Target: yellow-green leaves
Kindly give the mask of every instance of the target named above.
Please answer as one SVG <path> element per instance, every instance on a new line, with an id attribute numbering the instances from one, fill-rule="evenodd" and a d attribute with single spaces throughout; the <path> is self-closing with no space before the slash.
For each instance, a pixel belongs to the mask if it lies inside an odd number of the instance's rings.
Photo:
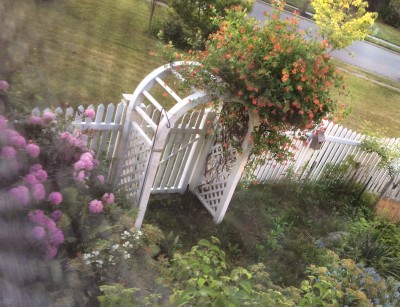
<path id="1" fill-rule="evenodd" d="M 378 14 L 374 12 L 365 12 L 368 5 L 367 1 L 357 0 L 313 0 L 312 4 L 316 12 L 314 19 L 319 28 L 319 32 L 322 37 L 327 40 L 333 50 L 338 49 L 342 49 L 347 47 L 356 40 L 362 40 L 372 32 L 372 26 Z"/>

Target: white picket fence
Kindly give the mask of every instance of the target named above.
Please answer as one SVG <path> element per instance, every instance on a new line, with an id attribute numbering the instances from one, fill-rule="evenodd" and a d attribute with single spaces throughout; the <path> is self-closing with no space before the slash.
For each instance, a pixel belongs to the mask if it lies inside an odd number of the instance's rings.
<path id="1" fill-rule="evenodd" d="M 97 159 L 105 160 L 110 160 L 114 157 L 117 139 L 122 127 L 127 104 L 126 101 L 126 95 L 124 95 L 123 100 L 115 106 L 113 103 L 108 104 L 106 108 L 102 103 L 95 109 L 96 115 L 94 120 L 83 116 L 85 109 L 83 106 L 79 106 L 75 111 L 72 107 L 70 107 L 63 111 L 60 107 L 53 110 L 47 108 L 43 110 L 42 115 L 46 112 L 52 112 L 60 116 L 71 119 L 73 123 L 72 131 L 85 131 L 89 132 L 85 136 L 87 143 L 87 148 L 93 150 L 96 154 Z M 32 109 L 32 115 L 40 116 L 41 112 L 39 108 Z M 87 108 L 94 109 L 94 105 L 91 105 Z"/>
<path id="2" fill-rule="evenodd" d="M 300 140 L 293 142 L 296 149 L 291 151 L 294 155 L 293 159 L 280 163 L 275 160 L 268 160 L 269 156 L 263 156 L 253 157 L 253 166 L 244 177 L 248 180 L 255 180 L 262 183 L 270 181 L 278 181 L 284 179 L 289 175 L 296 179 L 301 181 L 308 180 L 317 180 L 325 176 L 328 166 L 338 165 L 345 162 L 347 158 L 351 156 L 354 160 L 356 167 L 351 168 L 343 177 L 344 180 L 351 180 L 366 186 L 367 190 L 378 194 L 382 192 L 386 184 L 390 179 L 388 171 L 379 167 L 380 157 L 375 153 L 371 153 L 361 150 L 359 146 L 366 136 L 336 124 L 330 123 L 326 126 L 325 137 L 325 141 L 319 150 L 310 149 L 311 140 L 305 143 Z M 400 202 L 400 175 L 397 175 L 393 183 L 399 182 L 399 185 L 390 187 L 386 196 L 396 200 Z M 382 144 L 390 148 L 400 145 L 400 139 L 382 139 Z M 262 159 L 269 162 L 261 165 L 257 165 L 257 160 Z"/>
<path id="3" fill-rule="evenodd" d="M 388 171 L 379 167 L 380 157 L 375 153 L 369 153 L 361 150 L 359 145 L 366 136 L 336 124 L 330 123 L 327 127 L 325 133 L 325 141 L 319 150 L 313 150 L 310 146 L 310 141 L 306 142 L 299 140 L 294 142 L 295 147 L 293 159 L 281 163 L 275 160 L 268 160 L 268 157 L 254 156 L 249 160 L 254 164 L 242 178 L 246 180 L 256 180 L 262 183 L 281 180 L 290 175 L 300 181 L 320 179 L 329 165 L 338 165 L 351 155 L 358 165 L 345 175 L 345 179 L 350 179 L 365 186 L 368 191 L 379 194 L 390 179 Z M 53 110 L 53 112 L 74 118 L 75 129 L 91 131 L 87 146 L 96 152 L 97 158 L 106 159 L 112 163 L 113 159 L 117 159 L 116 145 L 123 126 L 123 121 L 130 95 L 123 95 L 123 99 L 118 105 L 110 104 L 106 107 L 102 104 L 97 107 L 95 120 L 82 117 L 84 110 L 82 106 L 78 107 L 76 113 L 71 107 L 64 111 L 60 108 Z M 167 166 L 164 158 L 160 167 L 165 169 L 160 173 L 155 182 L 152 193 L 168 192 L 177 192 L 173 189 L 164 188 L 166 181 L 174 182 L 173 174 L 179 174 L 182 170 L 182 164 L 188 163 L 187 154 L 183 152 L 179 155 Z M 400 183 L 395 188 L 390 187 L 385 196 L 400 202 Z M 400 139 L 382 139 L 382 143 L 389 147 L 400 145 Z M 173 148 L 176 139 L 172 136 L 165 148 Z M 269 162 L 262 165 L 257 165 L 259 158 Z M 40 110 L 36 107 L 31 114 L 40 115 Z M 395 183 L 400 181 L 400 175 L 396 176 Z M 163 157 L 168 157 L 167 152 Z M 47 109 L 42 112 L 51 110 Z M 168 175 L 168 177 L 160 177 Z"/>

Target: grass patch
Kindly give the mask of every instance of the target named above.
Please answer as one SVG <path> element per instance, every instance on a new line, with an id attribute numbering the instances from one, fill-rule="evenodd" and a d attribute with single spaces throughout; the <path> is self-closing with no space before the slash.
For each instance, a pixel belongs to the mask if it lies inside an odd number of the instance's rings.
<path id="1" fill-rule="evenodd" d="M 382 39 L 398 46 L 400 46 L 400 31 L 394 27 L 385 24 L 378 21 L 379 22 L 375 22 L 374 26 L 378 31 L 374 34 L 374 38 L 375 37 Z"/>
<path id="2" fill-rule="evenodd" d="M 144 76 L 163 63 L 161 59 L 149 56 L 149 52 L 155 49 L 157 41 L 146 33 L 149 12 L 146 1 L 133 0 L 66 0 L 64 1 L 40 1 L 34 9 L 35 15 L 19 29 L 22 34 L 10 42 L 14 46 L 27 46 L 25 56 L 9 70 L 11 85 L 10 98 L 13 104 L 30 109 L 35 106 L 56 106 L 66 103 L 73 105 L 117 102 L 122 93 L 132 93 Z M 156 18 L 164 13 L 164 9 L 158 8 Z M 25 35 L 26 30 L 35 35 Z M 10 52 L 10 57 L 15 56 Z"/>
<path id="3" fill-rule="evenodd" d="M 345 104 L 352 107 L 352 111 L 348 117 L 341 123 L 345 126 L 354 130 L 361 132 L 366 120 L 371 123 L 371 129 L 386 130 L 385 135 L 387 137 L 400 137 L 400 118 L 392 115 L 397 113 L 400 105 L 400 91 L 382 86 L 370 80 L 366 79 L 350 74 L 346 74 L 349 94 L 344 100 Z"/>

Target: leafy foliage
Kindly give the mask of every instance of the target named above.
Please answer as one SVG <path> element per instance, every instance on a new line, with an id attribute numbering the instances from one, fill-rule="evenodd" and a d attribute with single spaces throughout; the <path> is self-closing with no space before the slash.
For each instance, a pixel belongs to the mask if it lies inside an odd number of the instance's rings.
<path id="1" fill-rule="evenodd" d="M 257 117 L 255 130 L 252 135 L 256 153 L 267 151 L 283 158 L 290 141 L 285 132 L 291 129 L 313 129 L 320 120 L 329 114 L 341 118 L 344 106 L 330 96 L 330 88 L 343 86 L 342 77 L 326 53 L 326 42 L 321 43 L 316 40 L 305 40 L 304 32 L 298 31 L 298 19 L 283 20 L 279 17 L 283 8 L 281 3 L 263 25 L 248 17 L 246 13 L 236 8 L 226 11 L 226 17 L 215 17 L 214 22 L 220 29 L 212 34 L 203 52 L 193 52 L 188 55 L 174 54 L 178 58 L 184 58 L 201 63 L 201 66 L 188 68 L 187 75 L 188 81 L 216 97 L 215 103 L 222 108 L 220 122 L 226 131 L 235 131 L 229 142 L 237 148 L 240 147 L 241 142 L 239 122 L 245 127 L 248 120 L 247 113 L 251 112 Z"/>
<path id="2" fill-rule="evenodd" d="M 335 254 L 330 252 L 332 260 L 327 267 L 317 267 L 313 265 L 309 267 L 309 279 L 302 282 L 303 297 L 300 301 L 300 306 L 322 306 L 326 304 L 333 306 L 342 306 L 346 305 L 367 306 L 373 305 L 394 306 L 400 302 L 400 284 L 392 276 L 386 279 L 377 274 L 373 268 L 366 268 L 361 264 L 357 264 L 353 260 L 347 259 L 341 259 Z"/>
<path id="3" fill-rule="evenodd" d="M 199 241 L 197 246 L 192 247 L 192 250 L 182 255 L 177 254 L 173 257 L 170 272 L 170 278 L 173 282 L 174 293 L 170 298 L 170 302 L 175 306 L 179 306 L 183 304 L 198 305 L 219 305 L 223 306 L 230 305 L 236 306 L 251 305 L 260 305 L 289 306 L 294 305 L 292 301 L 281 294 L 280 292 L 269 289 L 264 292 L 258 291 L 253 288 L 252 279 L 252 274 L 246 269 L 239 267 L 229 270 L 225 261 L 225 253 L 219 247 L 219 240 L 212 236 L 209 241 L 204 239 Z"/>
<path id="4" fill-rule="evenodd" d="M 368 35 L 372 33 L 372 26 L 378 15 L 372 12 L 367 12 L 368 2 L 361 0 L 335 0 L 331 1 L 327 0 L 313 0 L 312 5 L 316 12 L 314 19 L 319 28 L 319 32 L 328 42 L 331 46 L 333 50 L 346 48 L 349 45 L 356 40 L 362 40 Z"/>
<path id="5" fill-rule="evenodd" d="M 392 276 L 399 280 L 400 274 L 400 250 L 399 246 L 400 242 L 400 231 L 397 226 L 384 220 L 374 220 L 369 222 L 364 219 L 361 219 L 351 225 L 349 234 L 343 242 L 343 246 L 338 251 L 342 257 L 350 258 L 357 262 L 363 263 L 368 267 L 373 267 L 381 276 Z"/>
<path id="6" fill-rule="evenodd" d="M 362 149 L 368 152 L 374 152 L 380 157 L 379 166 L 386 169 L 392 177 L 399 173 L 400 173 L 400 145 L 394 146 L 388 146 L 383 144 L 382 140 L 374 136 L 370 136 L 363 140 L 361 144 L 361 149 Z"/>
<path id="7" fill-rule="evenodd" d="M 246 0 L 199 0 L 171 0 L 170 5 L 184 26 L 186 31 L 185 37 L 180 36 L 186 41 L 186 43 L 196 49 L 200 49 L 204 48 L 204 42 L 211 33 L 215 32 L 219 28 L 211 22 L 212 18 L 217 16 L 225 16 L 225 10 L 233 6 L 237 6 L 239 5 L 248 10 L 250 10 L 252 5 L 252 1 Z M 182 42 L 171 39 L 174 45 L 178 47 L 182 47 Z M 165 26 L 162 32 L 166 32 Z"/>

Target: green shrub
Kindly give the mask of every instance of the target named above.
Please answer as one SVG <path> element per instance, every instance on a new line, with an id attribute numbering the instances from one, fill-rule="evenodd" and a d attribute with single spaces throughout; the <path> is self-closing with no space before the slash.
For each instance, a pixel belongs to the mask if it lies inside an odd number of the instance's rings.
<path id="1" fill-rule="evenodd" d="M 305 306 L 320 306 L 328 304 L 335 306 L 351 305 L 352 306 L 368 306 L 372 305 L 389 306 L 396 306 L 400 303 L 399 282 L 392 277 L 386 279 L 382 277 L 372 268 L 367 268 L 361 264 L 356 264 L 353 260 L 347 259 L 341 259 L 331 251 L 331 263 L 325 267 L 317 267 L 313 265 L 309 267 L 309 278 L 302 283 L 303 296 L 300 301 L 300 305 Z"/>
<path id="2" fill-rule="evenodd" d="M 167 44 L 171 42 L 174 46 L 180 49 L 188 49 L 189 45 L 187 41 L 187 35 L 185 29 L 184 31 L 184 26 L 180 20 L 172 16 L 163 23 L 162 23 L 160 32 L 158 34 L 159 39 L 163 42 Z"/>
<path id="3" fill-rule="evenodd" d="M 400 18 L 399 14 L 393 6 L 389 5 L 385 6 L 383 6 L 379 11 L 379 18 L 385 23 L 394 27 L 400 27 Z"/>
<path id="4" fill-rule="evenodd" d="M 174 255 L 170 269 L 168 279 L 172 282 L 173 294 L 170 298 L 170 303 L 174 306 L 180 306 L 186 304 L 200 306 L 241 306 L 245 305 L 260 306 L 293 306 L 293 301 L 277 291 L 270 288 L 263 291 L 258 291 L 252 281 L 252 274 L 249 270 L 239 267 L 229 270 L 225 261 L 226 257 L 225 253 L 219 248 L 220 243 L 217 238 L 211 237 L 210 241 L 206 240 L 200 240 L 197 246 L 192 247 L 192 250 L 182 255 L 178 254 Z M 259 271 L 258 281 L 261 280 Z M 257 270 L 254 266 L 252 270 Z"/>
<path id="5" fill-rule="evenodd" d="M 350 233 L 345 240 L 342 248 L 337 250 L 342 257 L 350 258 L 357 262 L 363 263 L 368 267 L 372 267 L 380 274 L 387 277 L 392 276 L 396 278 L 400 278 L 400 231 L 397 226 L 384 220 L 376 220 L 369 222 L 364 219 L 358 221 L 353 223 L 350 228 Z"/>

